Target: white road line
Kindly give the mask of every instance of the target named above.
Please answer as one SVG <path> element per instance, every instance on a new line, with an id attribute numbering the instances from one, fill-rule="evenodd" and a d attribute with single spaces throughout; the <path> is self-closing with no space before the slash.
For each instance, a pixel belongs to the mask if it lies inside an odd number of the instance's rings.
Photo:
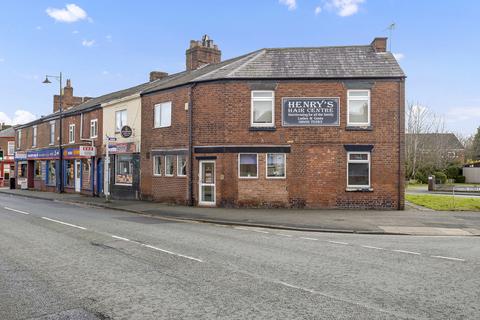
<path id="1" fill-rule="evenodd" d="M 345 242 L 333 241 L 328 241 L 329 243 L 338 244 L 344 245 L 348 245 L 349 244 Z"/>
<path id="2" fill-rule="evenodd" d="M 421 255 L 421 253 L 409 251 L 403 250 L 392 250 L 392 251 L 400 253 L 410 254 L 417 255 Z"/>
<path id="3" fill-rule="evenodd" d="M 378 250 L 384 250 L 383 248 L 372 246 L 365 245 L 361 245 L 361 247 L 366 248 Z"/>
<path id="4" fill-rule="evenodd" d="M 166 253 L 177 256 L 192 260 L 199 262 L 204 262 L 200 259 L 196 258 L 173 252 L 168 250 L 163 249 L 149 245 L 145 244 L 140 244 L 143 246 L 148 248 Z"/>
<path id="5" fill-rule="evenodd" d="M 286 237 L 290 237 L 291 239 L 292 235 L 285 234 L 281 234 L 279 233 L 275 235 Z"/>
<path id="6" fill-rule="evenodd" d="M 4 207 L 5 210 L 7 210 L 19 213 L 26 215 L 30 215 L 30 213 L 14 209 L 8 207 Z"/>
<path id="7" fill-rule="evenodd" d="M 111 235 L 111 237 L 116 239 L 130 242 L 131 240 L 126 238 L 114 235 Z"/>
<path id="8" fill-rule="evenodd" d="M 234 229 L 247 231 L 251 231 L 252 230 L 247 228 L 241 227 L 234 227 Z"/>
<path id="9" fill-rule="evenodd" d="M 315 293 L 315 291 L 311 289 L 306 288 L 297 286 L 281 281 L 274 281 L 277 282 L 279 284 L 286 286 L 290 288 L 292 288 L 304 291 L 311 293 Z"/>
<path id="10" fill-rule="evenodd" d="M 261 230 L 257 230 L 253 229 L 251 230 L 249 231 L 251 231 L 259 233 L 268 234 L 269 234 L 269 232 Z"/>
<path id="11" fill-rule="evenodd" d="M 466 260 L 464 259 L 451 257 L 441 256 L 431 256 L 432 258 L 436 258 L 449 260 L 456 261 L 462 261 L 462 262 Z"/>
<path id="12" fill-rule="evenodd" d="M 308 240 L 316 241 L 319 239 L 307 237 L 300 237 L 301 239 Z"/>
<path id="13" fill-rule="evenodd" d="M 87 230 L 86 228 L 72 224 L 56 220 L 45 217 L 41 217 L 42 219 L 57 223 L 72 227 L 77 228 L 83 230 Z"/>

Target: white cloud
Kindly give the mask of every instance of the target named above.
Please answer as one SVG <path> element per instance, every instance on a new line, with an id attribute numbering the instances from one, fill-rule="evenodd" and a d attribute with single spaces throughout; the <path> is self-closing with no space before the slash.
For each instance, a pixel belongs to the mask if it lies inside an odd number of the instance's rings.
<path id="1" fill-rule="evenodd" d="M 13 118 L 9 117 L 6 113 L 2 112 L 0 112 L 0 123 L 3 123 L 13 125 L 23 124 L 34 120 L 37 118 L 35 115 L 28 111 L 24 110 L 16 110 L 14 114 Z"/>
<path id="2" fill-rule="evenodd" d="M 319 15 L 322 11 L 322 10 L 321 6 L 317 6 L 314 11 L 315 15 Z"/>
<path id="3" fill-rule="evenodd" d="M 297 6 L 296 0 L 279 0 L 279 4 L 280 3 L 287 6 L 288 8 L 288 10 L 294 10 L 298 7 Z"/>
<path id="4" fill-rule="evenodd" d="M 47 8 L 46 13 L 55 20 L 59 22 L 71 23 L 89 18 L 85 10 L 75 4 L 67 4 L 65 8 L 60 9 L 56 8 Z M 91 21 L 91 19 L 88 20 Z"/>
<path id="5" fill-rule="evenodd" d="M 393 55 L 396 59 L 398 61 L 403 60 L 401 59 L 405 58 L 405 55 L 402 53 L 393 53 Z"/>
<path id="6" fill-rule="evenodd" d="M 44 28 L 41 26 L 36 26 L 35 28 L 36 30 L 40 31 Z"/>
<path id="7" fill-rule="evenodd" d="M 74 30 L 73 32 L 72 30 L 72 34 L 79 34 L 79 31 L 78 30 Z"/>
<path id="8" fill-rule="evenodd" d="M 95 44 L 95 40 L 83 40 L 82 43 L 82 45 L 86 47 L 90 47 L 94 45 Z"/>
<path id="9" fill-rule="evenodd" d="M 475 121 L 478 122 L 478 119 L 480 119 L 480 107 L 453 107 L 448 110 L 446 114 L 446 121 L 449 122 L 462 122 L 464 121 L 476 119 Z"/>
<path id="10" fill-rule="evenodd" d="M 102 75 L 107 75 L 110 73 L 108 71 L 104 70 L 103 72 L 102 70 Z"/>
<path id="11" fill-rule="evenodd" d="M 325 6 L 330 9 L 333 9 L 340 16 L 345 17 L 353 15 L 357 13 L 359 9 L 359 5 L 365 1 L 366 0 L 327 0 L 326 4 Z"/>

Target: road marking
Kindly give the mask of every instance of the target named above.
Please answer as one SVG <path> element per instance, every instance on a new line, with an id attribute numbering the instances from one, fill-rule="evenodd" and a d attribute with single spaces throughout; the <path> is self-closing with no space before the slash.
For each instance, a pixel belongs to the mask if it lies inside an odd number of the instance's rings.
<path id="1" fill-rule="evenodd" d="M 311 289 L 306 288 L 297 286 L 281 281 L 274 281 L 277 282 L 279 284 L 292 288 L 304 291 L 311 293 L 315 293 L 315 291 Z"/>
<path id="2" fill-rule="evenodd" d="M 392 251 L 400 253 L 410 254 L 417 255 L 421 255 L 421 253 L 409 251 L 403 250 L 392 250 Z"/>
<path id="3" fill-rule="evenodd" d="M 131 242 L 131 240 L 126 238 L 114 235 L 111 235 L 111 237 L 116 239 L 126 241 Z"/>
<path id="4" fill-rule="evenodd" d="M 234 229 L 242 230 L 246 231 L 250 231 L 252 230 L 247 228 L 241 227 L 234 227 Z"/>
<path id="5" fill-rule="evenodd" d="M 456 261 L 465 261 L 465 259 L 451 257 L 441 256 L 432 256 L 430 257 L 436 258 L 449 260 Z"/>
<path id="6" fill-rule="evenodd" d="M 57 223 L 72 227 L 77 228 L 83 230 L 87 230 L 86 228 L 72 224 L 56 220 L 45 217 L 41 217 L 42 219 Z"/>
<path id="7" fill-rule="evenodd" d="M 316 241 L 319 239 L 307 237 L 300 237 L 301 239 L 308 240 Z"/>
<path id="8" fill-rule="evenodd" d="M 26 215 L 30 215 L 30 213 L 14 209 L 8 207 L 4 207 L 4 209 L 15 212 L 20 213 Z"/>
<path id="9" fill-rule="evenodd" d="M 279 234 L 275 234 L 279 236 L 287 237 L 291 238 L 292 236 L 292 235 L 277 233 Z"/>
<path id="10" fill-rule="evenodd" d="M 345 242 L 333 241 L 328 241 L 329 243 L 338 244 L 344 245 L 348 245 L 349 244 Z"/>
<path id="11" fill-rule="evenodd" d="M 249 231 L 251 231 L 259 233 L 268 234 L 269 234 L 269 232 L 261 230 L 257 230 L 253 229 L 251 230 Z"/>
<path id="12" fill-rule="evenodd" d="M 365 245 L 361 245 L 361 247 L 366 248 L 378 250 L 384 250 L 383 248 L 372 246 Z"/>
<path id="13" fill-rule="evenodd" d="M 153 246 L 145 244 L 140 244 L 143 246 L 148 248 L 166 253 L 177 256 L 185 258 L 199 262 L 204 262 L 200 259 L 196 258 L 173 252 L 168 250 L 163 249 Z"/>

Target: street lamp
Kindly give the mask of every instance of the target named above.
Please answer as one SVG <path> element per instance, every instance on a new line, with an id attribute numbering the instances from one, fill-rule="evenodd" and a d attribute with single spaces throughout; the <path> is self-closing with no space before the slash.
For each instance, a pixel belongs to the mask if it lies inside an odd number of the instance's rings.
<path id="1" fill-rule="evenodd" d="M 62 90 L 63 86 L 62 77 L 62 73 L 60 72 L 58 76 L 46 75 L 45 79 L 42 83 L 46 84 L 50 84 L 52 83 L 49 79 L 49 78 L 53 78 L 59 81 L 59 137 L 59 155 L 60 167 L 59 165 L 60 172 L 59 174 L 60 182 L 58 190 L 59 193 L 63 193 L 64 189 L 63 168 L 63 161 L 62 132 L 63 127 L 62 124 Z"/>

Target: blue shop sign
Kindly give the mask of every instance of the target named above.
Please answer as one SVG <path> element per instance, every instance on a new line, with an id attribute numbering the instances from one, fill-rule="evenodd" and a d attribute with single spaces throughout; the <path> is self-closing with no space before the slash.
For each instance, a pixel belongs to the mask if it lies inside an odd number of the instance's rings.
<path id="1" fill-rule="evenodd" d="M 59 149 L 55 148 L 51 148 L 53 149 L 48 149 L 31 151 L 27 151 L 27 158 L 28 160 L 53 159 L 58 159 L 59 157 Z"/>
<path id="2" fill-rule="evenodd" d="M 340 108 L 340 99 L 335 97 L 300 97 L 296 98 L 282 98 L 282 126 L 338 126 L 340 122 L 339 120 Z"/>

